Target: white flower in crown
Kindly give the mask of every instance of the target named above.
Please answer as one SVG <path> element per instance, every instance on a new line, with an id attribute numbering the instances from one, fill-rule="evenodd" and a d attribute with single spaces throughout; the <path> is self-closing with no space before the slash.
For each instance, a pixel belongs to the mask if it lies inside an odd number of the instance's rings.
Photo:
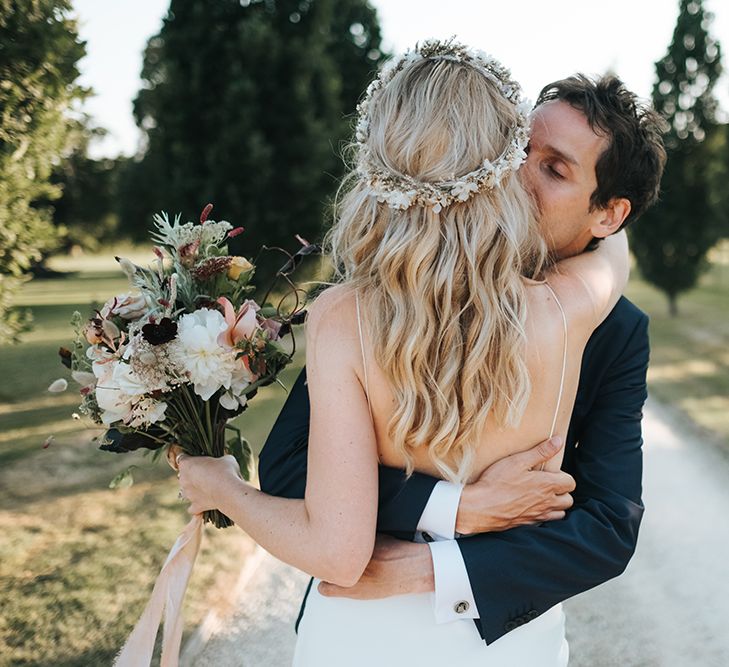
<path id="1" fill-rule="evenodd" d="M 451 193 L 457 200 L 462 202 L 468 200 L 473 193 L 478 192 L 479 188 L 478 183 L 471 181 L 464 181 L 458 182 L 451 188 Z"/>
<path id="2" fill-rule="evenodd" d="M 521 150 L 516 151 L 511 161 L 511 169 L 516 170 L 526 161 L 527 155 L 525 151 L 520 149 Z"/>
<path id="3" fill-rule="evenodd" d="M 394 58 L 385 62 L 381 69 L 381 76 L 377 79 L 371 82 L 367 92 L 370 92 L 370 89 L 376 86 L 380 86 L 379 81 L 386 79 L 394 74 L 395 72 L 401 65 L 397 58 Z M 413 55 L 409 53 L 407 57 Z"/>
<path id="4" fill-rule="evenodd" d="M 489 62 L 494 61 L 493 56 L 487 52 L 481 49 L 474 48 L 469 50 L 473 57 L 477 58 L 485 62 Z"/>
<path id="5" fill-rule="evenodd" d="M 195 392 L 204 400 L 209 400 L 216 391 L 222 387 L 226 389 L 230 388 L 235 367 L 235 352 L 220 345 L 217 338 L 229 327 L 220 311 L 202 308 L 192 313 L 184 314 L 178 322 L 178 331 L 174 354 L 177 364 L 193 384 Z"/>
<path id="6" fill-rule="evenodd" d="M 363 117 L 359 119 L 356 129 L 356 137 L 358 141 L 364 141 L 368 134 L 369 127 L 369 123 L 367 119 Z"/>
<path id="7" fill-rule="evenodd" d="M 503 160 L 501 160 L 494 165 L 494 172 L 499 181 L 509 172 L 512 170 L 511 159 L 507 158 Z"/>
<path id="8" fill-rule="evenodd" d="M 404 192 L 395 190 L 389 192 L 383 193 L 382 198 L 391 208 L 400 209 L 407 209 L 413 204 L 413 195 L 409 192 Z"/>
<path id="9" fill-rule="evenodd" d="M 516 107 L 517 113 L 524 117 L 529 118 L 533 111 L 533 106 L 532 102 L 528 99 L 524 99 L 518 103 Z"/>

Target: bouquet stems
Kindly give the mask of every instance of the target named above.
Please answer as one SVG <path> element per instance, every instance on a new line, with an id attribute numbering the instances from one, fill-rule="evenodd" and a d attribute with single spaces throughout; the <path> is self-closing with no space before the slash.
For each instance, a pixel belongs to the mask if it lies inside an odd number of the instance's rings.
<path id="1" fill-rule="evenodd" d="M 215 457 L 221 457 L 226 454 L 225 447 L 225 435 L 226 421 L 221 419 L 211 423 L 209 404 L 207 401 L 206 406 L 207 424 L 211 435 L 210 442 L 211 450 L 209 455 Z M 233 521 L 219 510 L 215 509 L 206 511 L 203 514 L 204 522 L 211 523 L 217 528 L 226 528 L 235 525 Z"/>
<path id="2" fill-rule="evenodd" d="M 227 419 L 223 414 L 219 415 L 215 396 L 206 402 L 184 385 L 178 388 L 177 400 L 172 401 L 168 399 L 168 406 L 171 402 L 177 420 L 176 439 L 184 451 L 192 456 L 202 456 L 221 457 L 226 454 L 226 445 L 225 434 Z M 203 512 L 204 522 L 213 524 L 218 528 L 224 528 L 234 525 L 233 521 L 219 510 L 215 509 Z M 211 408 L 212 401 L 215 407 Z"/>

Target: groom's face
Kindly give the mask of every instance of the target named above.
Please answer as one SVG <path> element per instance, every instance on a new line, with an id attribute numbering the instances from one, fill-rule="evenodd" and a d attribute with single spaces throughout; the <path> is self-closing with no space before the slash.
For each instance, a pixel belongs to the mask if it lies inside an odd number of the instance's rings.
<path id="1" fill-rule="evenodd" d="M 541 229 L 549 247 L 559 258 L 581 253 L 595 236 L 603 236 L 604 213 L 598 209 L 591 210 L 590 198 L 597 186 L 595 167 L 600 156 L 608 145 L 607 139 L 595 133 L 582 113 L 565 102 L 556 100 L 547 102 L 537 107 L 534 113 L 527 160 L 522 170 L 524 183 L 535 198 L 539 211 Z"/>

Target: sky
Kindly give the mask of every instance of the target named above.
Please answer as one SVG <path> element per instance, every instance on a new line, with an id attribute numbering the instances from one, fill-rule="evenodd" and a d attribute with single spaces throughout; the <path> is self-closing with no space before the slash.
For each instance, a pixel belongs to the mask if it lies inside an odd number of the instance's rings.
<path id="1" fill-rule="evenodd" d="M 543 84 L 579 71 L 594 75 L 613 70 L 640 96 L 649 98 L 654 78 L 654 62 L 664 55 L 671 39 L 678 11 L 678 0 L 540 0 L 371 0 L 380 17 L 385 47 L 394 52 L 402 51 L 420 40 L 431 37 L 447 38 L 453 35 L 466 44 L 486 50 L 509 67 L 529 98 L 534 99 Z M 158 32 L 170 0 L 74 0 L 73 5 L 79 19 L 81 38 L 87 42 L 87 55 L 80 63 L 82 84 L 93 88 L 96 94 L 84 105 L 97 124 L 109 130 L 109 136 L 91 148 L 93 157 L 133 154 L 140 137 L 132 116 L 132 101 L 139 89 L 143 50 L 149 37 Z M 725 67 L 729 70 L 729 3 L 724 0 L 704 0 L 704 7 L 715 15 L 710 33 L 722 43 Z M 729 76 L 725 75 L 715 91 L 724 110 L 729 112 Z"/>

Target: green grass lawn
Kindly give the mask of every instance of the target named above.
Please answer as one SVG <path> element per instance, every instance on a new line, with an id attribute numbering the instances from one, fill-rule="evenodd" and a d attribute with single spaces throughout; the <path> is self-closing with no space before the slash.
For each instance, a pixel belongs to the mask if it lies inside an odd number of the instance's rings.
<path id="1" fill-rule="evenodd" d="M 19 304 L 32 308 L 36 326 L 21 345 L 0 347 L 0 496 L 0 647 L 0 665 L 86 666 L 110 664 L 144 606 L 154 580 L 177 533 L 189 518 L 176 496 L 176 480 L 166 464 L 153 465 L 140 454 L 121 456 L 99 451 L 89 441 L 92 433 L 70 418 L 78 403 L 73 388 L 60 395 L 47 393 L 48 384 L 67 373 L 58 361 L 57 348 L 71 340 L 70 317 L 75 308 L 88 315 L 92 301 L 99 305 L 109 296 L 127 288 L 113 261 L 93 256 L 82 260 L 59 259 L 55 267 L 79 272 L 68 277 L 33 281 L 24 288 Z M 729 445 L 729 266 L 717 265 L 697 288 L 680 299 L 680 318 L 668 318 L 664 297 L 640 280 L 632 280 L 627 295 L 651 316 L 652 360 L 648 378 L 653 395 L 676 406 L 687 417 Z M 212 605 L 222 604 L 252 544 L 238 528 L 219 531 L 209 527 L 186 600 L 186 626 L 189 632 Z M 258 452 L 286 396 L 279 386 L 263 388 L 249 409 L 236 421 Z M 132 488 L 109 491 L 108 481 L 133 461 L 141 465 Z M 290 387 L 303 360 L 299 354 L 297 365 L 284 373 L 283 382 Z M 41 445 L 49 434 L 56 438 L 46 450 Z"/>
<path id="2" fill-rule="evenodd" d="M 650 315 L 651 360 L 648 375 L 649 389 L 652 395 L 669 404 L 725 446 L 729 448 L 729 265 L 715 264 L 709 273 L 704 276 L 697 288 L 688 292 L 679 299 L 679 317 L 669 317 L 665 297 L 651 286 L 638 279 L 632 279 L 626 295 Z"/>
<path id="3" fill-rule="evenodd" d="M 24 288 L 19 305 L 31 307 L 36 327 L 19 346 L 0 346 L 0 465 L 0 652 L 0 665 L 73 666 L 109 665 L 140 614 L 150 594 L 152 584 L 176 536 L 189 518 L 177 495 L 176 479 L 167 465 L 136 453 L 122 456 L 98 450 L 89 440 L 96 432 L 71 419 L 79 401 L 72 384 L 64 394 L 49 394 L 46 387 L 56 378 L 69 376 L 57 357 L 58 346 L 71 342 L 70 318 L 74 309 L 90 314 L 90 304 L 100 305 L 110 296 L 126 290 L 126 281 L 113 263 L 93 257 L 70 266 L 66 259 L 61 268 L 79 270 L 69 277 L 33 281 Z M 219 531 L 207 525 L 205 540 L 191 581 L 185 605 L 186 631 L 192 631 L 210 608 L 230 603 L 226 598 L 253 543 L 236 527 Z M 287 394 L 277 384 L 264 388 L 236 423 L 258 452 Z M 131 462 L 140 464 L 132 488 L 109 490 L 108 482 Z M 283 382 L 290 387 L 300 367 L 300 362 L 283 374 Z M 56 437 L 46 450 L 41 446 L 48 435 Z"/>

